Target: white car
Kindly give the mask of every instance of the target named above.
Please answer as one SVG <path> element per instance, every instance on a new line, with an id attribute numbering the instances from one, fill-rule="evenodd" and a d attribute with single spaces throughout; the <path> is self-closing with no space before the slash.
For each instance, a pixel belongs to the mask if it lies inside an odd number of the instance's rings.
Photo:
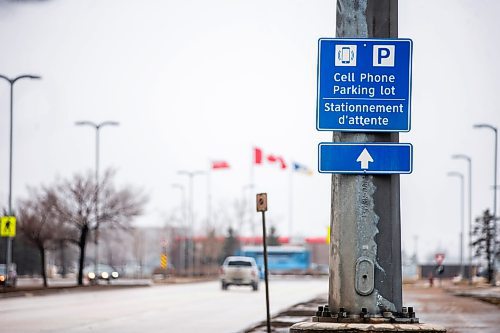
<path id="1" fill-rule="evenodd" d="M 119 273 L 110 266 L 108 265 L 100 264 L 98 265 L 97 266 L 97 272 L 95 272 L 95 266 L 93 265 L 88 266 L 84 268 L 83 272 L 86 274 L 88 279 L 91 284 L 95 284 L 97 283 L 99 279 L 107 281 L 109 283 L 112 279 L 116 279 L 119 277 Z"/>
<path id="2" fill-rule="evenodd" d="M 231 256 L 226 258 L 220 269 L 220 277 L 222 290 L 227 290 L 228 286 L 233 285 L 246 285 L 251 286 L 254 291 L 258 291 L 259 281 L 259 269 L 253 257 L 235 256 Z"/>

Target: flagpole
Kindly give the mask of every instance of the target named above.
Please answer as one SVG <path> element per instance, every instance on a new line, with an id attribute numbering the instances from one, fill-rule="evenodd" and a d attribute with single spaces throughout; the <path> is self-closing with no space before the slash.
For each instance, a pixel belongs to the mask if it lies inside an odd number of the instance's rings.
<path id="1" fill-rule="evenodd" d="M 292 165 L 290 169 L 289 182 L 289 222 L 288 220 L 289 225 L 288 226 L 289 244 L 291 244 L 292 240 L 292 236 L 293 216 L 293 162 L 292 161 Z"/>
<path id="2" fill-rule="evenodd" d="M 255 152 L 255 146 L 253 146 L 252 156 L 251 160 L 250 171 L 250 188 L 248 202 L 249 213 L 250 231 L 252 235 L 252 238 L 256 237 L 255 232 L 253 214 L 252 204 L 253 194 L 255 186 L 254 181 L 254 176 Z"/>
<path id="3" fill-rule="evenodd" d="M 212 210 L 211 199 L 212 199 L 211 192 L 211 180 L 212 166 L 211 164 L 207 172 L 207 227 L 207 233 L 208 231 L 210 226 L 212 214 Z"/>
<path id="4" fill-rule="evenodd" d="M 207 239 L 208 241 L 209 232 L 211 225 L 212 210 L 211 203 L 211 186 L 212 166 L 212 162 L 207 172 L 207 214 L 206 233 Z M 212 266 L 211 268 L 212 263 L 210 262 L 208 265 L 208 275 L 210 275 Z M 207 244 L 207 241 L 205 241 L 205 244 Z"/>

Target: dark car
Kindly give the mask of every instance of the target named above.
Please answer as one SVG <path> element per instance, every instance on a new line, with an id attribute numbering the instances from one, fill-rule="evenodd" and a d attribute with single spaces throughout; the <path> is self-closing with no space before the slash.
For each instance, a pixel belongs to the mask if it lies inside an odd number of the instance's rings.
<path id="1" fill-rule="evenodd" d="M 4 264 L 0 264 L 0 285 L 4 285 L 9 286 L 16 287 L 17 283 L 17 276 L 16 269 L 14 264 L 13 263 L 8 271 L 7 270 L 7 266 Z"/>

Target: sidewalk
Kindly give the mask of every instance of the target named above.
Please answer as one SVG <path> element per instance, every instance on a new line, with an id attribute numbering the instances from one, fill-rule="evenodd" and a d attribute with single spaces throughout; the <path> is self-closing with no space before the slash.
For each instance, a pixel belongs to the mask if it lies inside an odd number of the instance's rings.
<path id="1" fill-rule="evenodd" d="M 30 296 L 38 296 L 57 293 L 59 292 L 78 291 L 103 290 L 138 287 L 147 287 L 155 285 L 166 284 L 194 283 L 207 281 L 207 278 L 191 277 L 168 277 L 165 279 L 143 279 L 121 278 L 114 280 L 110 280 L 109 283 L 105 281 L 100 281 L 98 285 L 89 285 L 85 279 L 83 286 L 78 286 L 75 278 L 52 278 L 48 279 L 48 288 L 43 287 L 43 281 L 40 277 L 30 278 L 24 277 L 18 279 L 18 284 L 16 288 L 6 287 L 0 286 L 0 299 L 4 298 Z"/>
<path id="2" fill-rule="evenodd" d="M 456 296 L 470 297 L 486 302 L 499 306 L 500 306 L 500 287 L 494 287 L 490 285 L 483 285 L 475 286 L 461 285 L 459 286 L 454 286 L 446 287 L 445 290 L 451 293 Z"/>
<path id="3" fill-rule="evenodd" d="M 328 295 L 324 294 L 316 297 L 310 300 L 296 304 L 280 312 L 271 318 L 272 333 L 288 333 L 290 326 L 299 322 L 310 321 L 311 318 L 315 313 L 320 305 L 322 306 L 327 303 Z M 266 321 L 263 321 L 241 331 L 240 333 L 263 333 L 267 332 L 267 328 Z"/>
<path id="4" fill-rule="evenodd" d="M 106 290 L 119 288 L 142 287 L 152 286 L 152 281 L 148 279 L 135 280 L 129 279 L 119 279 L 108 282 L 102 281 L 97 285 L 89 285 L 85 280 L 83 286 L 78 286 L 76 280 L 73 278 L 54 278 L 48 279 L 48 287 L 43 287 L 43 280 L 40 278 L 19 278 L 17 287 L 15 288 L 9 287 L 5 288 L 1 285 L 0 290 L 0 299 L 5 298 L 31 296 L 38 296 L 58 293 L 60 292 L 77 291 L 100 290 Z"/>
<path id="5" fill-rule="evenodd" d="M 420 318 L 422 323 L 429 323 L 443 326 L 447 328 L 449 332 L 497 332 L 500 325 L 499 307 L 500 303 L 500 287 L 492 287 L 488 285 L 471 286 L 465 285 L 454 285 L 449 281 L 443 281 L 441 287 L 435 286 L 431 288 L 426 281 L 419 281 L 414 284 L 404 286 L 403 296 L 406 306 L 415 306 L 416 316 Z M 298 322 L 309 321 L 319 306 L 327 304 L 327 295 L 325 294 L 305 302 L 294 305 L 284 310 L 271 318 L 271 325 L 275 333 L 288 333 L 291 325 Z M 263 321 L 241 331 L 243 333 L 266 333 L 266 322 Z"/>

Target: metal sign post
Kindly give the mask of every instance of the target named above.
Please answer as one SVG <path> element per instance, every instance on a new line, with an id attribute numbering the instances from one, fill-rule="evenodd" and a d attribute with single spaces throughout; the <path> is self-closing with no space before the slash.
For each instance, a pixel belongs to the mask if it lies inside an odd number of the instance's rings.
<path id="1" fill-rule="evenodd" d="M 263 246 L 264 268 L 265 285 L 266 295 L 266 318 L 267 332 L 270 333 L 271 331 L 270 311 L 269 302 L 268 274 L 268 268 L 266 235 L 265 213 L 267 210 L 267 193 L 261 193 L 256 195 L 256 202 L 257 212 L 262 212 L 263 234 Z"/>
<path id="2" fill-rule="evenodd" d="M 12 240 L 16 235 L 16 216 L 4 216 L 0 218 L 0 237 L 7 237 L 6 263 L 7 274 L 6 275 L 6 280 L 4 284 L 4 289 L 6 289 L 8 283 L 7 283 L 10 278 L 9 272 L 11 268 L 12 264 Z"/>

